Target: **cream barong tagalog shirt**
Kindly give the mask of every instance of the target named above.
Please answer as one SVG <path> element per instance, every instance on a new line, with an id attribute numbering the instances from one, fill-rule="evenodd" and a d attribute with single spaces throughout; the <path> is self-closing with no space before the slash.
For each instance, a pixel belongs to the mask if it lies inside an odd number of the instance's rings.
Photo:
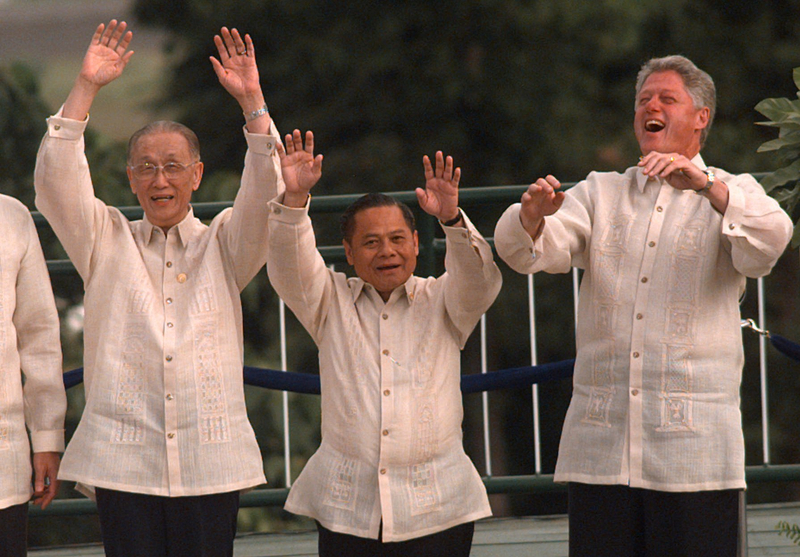
<path id="1" fill-rule="evenodd" d="M 62 452 L 64 448 L 64 418 L 67 404 L 64 390 L 58 316 L 48 273 L 33 220 L 28 209 L 16 199 L 0 194 L 0 287 L 0 509 L 26 503 L 32 496 L 31 448 L 34 452 Z"/>
<path id="2" fill-rule="evenodd" d="M 622 172 L 593 173 L 567 192 L 562 208 L 547 219 L 542 234 L 534 243 L 519 223 L 519 203 L 510 207 L 499 221 L 494 236 L 499 255 L 513 268 L 521 273 L 567 273 L 573 266 L 583 269 L 577 323 L 577 351 L 572 398 L 563 429 L 555 476 L 556 481 L 623 485 L 665 491 L 719 490 L 744 487 L 744 451 L 739 392 L 743 362 L 739 304 L 747 278 L 768 274 L 790 239 L 793 227 L 789 218 L 750 175 L 733 175 L 716 168 L 713 173 L 729 187 L 729 203 L 724 215 L 718 213 L 707 199 L 693 191 L 681 191 L 658 179 L 648 179 L 638 167 Z M 691 161 L 701 169 L 707 168 L 699 154 Z"/>
<path id="3" fill-rule="evenodd" d="M 318 252 L 307 208 L 287 208 L 273 201 L 270 219 L 270 252 L 267 267 L 272 284 L 311 335 L 319 348 L 322 395 L 322 442 L 293 485 L 285 509 L 314 518 L 331 531 L 376 539 L 383 520 L 382 540 L 389 543 L 423 536 L 491 515 L 487 494 L 477 471 L 463 450 L 462 429 L 463 408 L 460 387 L 460 351 L 481 315 L 491 306 L 501 286 L 501 275 L 493 260 L 490 247 L 465 217 L 467 228 L 445 228 L 447 246 L 446 273 L 438 278 L 412 277 L 392 293 L 386 304 L 371 285 L 328 269 Z"/>
<path id="4" fill-rule="evenodd" d="M 82 138 L 86 123 L 55 116 L 48 119 L 48 129 L 39 151 L 35 176 L 36 204 L 53 228 L 85 283 L 84 355 L 86 403 L 82 419 L 67 448 L 60 471 L 60 478 L 78 482 L 82 491 L 95 487 L 162 496 L 191 496 L 240 490 L 265 483 L 260 452 L 246 413 L 243 388 L 243 342 L 240 292 L 266 262 L 268 201 L 283 187 L 275 145 L 279 136 L 273 125 L 270 135 L 244 133 L 248 146 L 242 182 L 233 207 L 218 214 L 208 226 L 190 214 L 166 233 L 146 220 L 130 222 L 116 209 L 95 198 Z"/>

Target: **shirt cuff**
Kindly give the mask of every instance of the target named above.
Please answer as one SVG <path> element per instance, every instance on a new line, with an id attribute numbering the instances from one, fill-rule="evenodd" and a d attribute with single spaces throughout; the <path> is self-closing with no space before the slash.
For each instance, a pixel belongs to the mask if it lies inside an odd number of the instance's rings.
<path id="1" fill-rule="evenodd" d="M 726 183 L 729 193 L 728 204 L 722 222 L 722 231 L 723 235 L 733 236 L 737 237 L 746 235 L 741 230 L 741 225 L 743 220 L 745 208 L 745 196 L 743 191 L 738 185 Z"/>
<path id="2" fill-rule="evenodd" d="M 303 207 L 289 207 L 282 204 L 285 194 L 282 193 L 269 202 L 269 219 L 290 224 L 298 224 L 308 218 L 308 213 L 310 205 L 310 195 Z"/>
<path id="3" fill-rule="evenodd" d="M 56 452 L 63 453 L 65 446 L 65 430 L 44 431 L 31 431 L 31 438 L 32 451 L 35 453 L 40 452 Z"/>
<path id="4" fill-rule="evenodd" d="M 71 140 L 77 140 L 81 138 L 89 122 L 89 116 L 87 115 L 86 119 L 81 121 L 63 117 L 63 105 L 56 114 L 47 119 L 47 123 L 48 129 L 46 134 L 50 137 Z"/>
<path id="5" fill-rule="evenodd" d="M 280 137 L 274 125 L 274 122 L 270 122 L 270 129 L 268 134 L 258 134 L 249 132 L 245 125 L 243 128 L 246 141 L 250 151 L 259 154 L 270 156 L 276 152 L 277 145 L 280 141 Z"/>

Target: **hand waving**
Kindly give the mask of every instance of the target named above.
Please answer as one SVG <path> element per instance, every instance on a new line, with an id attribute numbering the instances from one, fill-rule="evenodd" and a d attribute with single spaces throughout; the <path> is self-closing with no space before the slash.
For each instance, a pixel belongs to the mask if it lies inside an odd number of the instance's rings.
<path id="1" fill-rule="evenodd" d="M 421 208 L 427 213 L 437 218 L 441 221 L 446 222 L 458 217 L 459 213 L 458 204 L 458 189 L 461 173 L 460 167 L 453 169 L 453 160 L 451 156 L 444 157 L 442 151 L 437 151 L 435 158 L 435 169 L 432 168 L 431 162 L 427 154 L 423 158 L 423 163 L 426 182 L 425 189 L 416 188 L 415 192 Z"/>
<path id="2" fill-rule="evenodd" d="M 220 35 L 213 36 L 220 58 L 210 57 L 213 68 L 221 84 L 246 110 L 251 107 L 244 106 L 250 98 L 263 104 L 263 97 L 261 89 L 253 42 L 249 34 L 245 34 L 244 40 L 237 29 L 222 27 Z M 260 105 L 252 109 L 260 108 Z"/>
<path id="3" fill-rule="evenodd" d="M 545 178 L 539 178 L 535 183 L 531 184 L 521 198 L 520 220 L 523 227 L 534 240 L 540 234 L 544 217 L 551 215 L 558 211 L 563 203 L 566 194 L 558 190 L 562 184 L 554 177 L 550 174 Z"/>
<path id="4" fill-rule="evenodd" d="M 108 25 L 100 24 L 96 29 L 84 58 L 80 72 L 78 77 L 95 86 L 99 89 L 119 77 L 133 54 L 133 51 L 126 51 L 132 38 L 132 31 L 126 31 L 128 25 L 123 21 L 111 20 Z"/>
<path id="5" fill-rule="evenodd" d="M 301 207 L 305 205 L 309 192 L 321 177 L 321 167 L 323 158 L 322 154 L 314 156 L 314 141 L 313 132 L 309 131 L 306 132 L 304 148 L 301 132 L 296 129 L 291 135 L 287 134 L 285 138 L 286 148 L 279 144 L 278 149 L 282 173 L 286 188 L 284 199 L 284 205 L 291 207 Z"/>

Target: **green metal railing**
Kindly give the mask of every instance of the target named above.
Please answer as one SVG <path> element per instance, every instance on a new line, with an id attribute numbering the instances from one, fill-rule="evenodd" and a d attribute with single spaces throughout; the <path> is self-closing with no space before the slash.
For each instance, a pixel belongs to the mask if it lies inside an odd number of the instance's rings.
<path id="1" fill-rule="evenodd" d="M 565 490 L 564 486 L 554 483 L 552 473 L 502 477 L 492 476 L 482 478 L 489 494 L 527 493 L 532 494 Z M 460 205 L 469 214 L 488 205 L 498 205 L 507 206 L 517 201 L 528 186 L 521 185 L 464 189 L 460 191 Z M 445 241 L 436 237 L 437 224 L 435 219 L 416 210 L 420 247 L 419 273 L 432 274 L 438 257 L 444 253 Z M 782 465 L 764 464 L 746 467 L 747 483 L 772 482 L 791 482 L 800 481 L 800 464 Z M 95 503 L 86 499 L 57 499 L 45 510 L 35 507 L 31 507 L 31 516 L 66 516 L 96 513 Z M 289 488 L 269 488 L 250 491 L 241 497 L 241 507 L 282 506 L 289 492 Z M 311 214 L 339 214 L 361 194 L 314 197 L 311 206 Z M 204 220 L 211 219 L 222 210 L 231 206 L 231 202 L 193 203 L 194 215 Z M 51 275 L 67 275 L 76 273 L 73 265 L 67 260 L 47 261 Z M 341 262 L 345 260 L 343 247 L 339 246 L 320 246 L 320 252 L 328 262 Z M 415 194 L 411 192 L 390 193 L 413 208 L 417 207 Z M 121 207 L 121 211 L 129 219 L 140 219 L 143 214 L 141 207 Z M 37 226 L 46 226 L 46 222 L 40 214 L 33 213 Z M 563 184 L 565 189 L 575 184 Z"/>

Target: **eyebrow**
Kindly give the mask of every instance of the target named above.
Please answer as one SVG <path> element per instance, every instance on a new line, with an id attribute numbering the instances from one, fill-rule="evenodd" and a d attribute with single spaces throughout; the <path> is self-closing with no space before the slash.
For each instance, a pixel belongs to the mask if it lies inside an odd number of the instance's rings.
<path id="1" fill-rule="evenodd" d="M 401 228 L 402 229 L 396 229 L 388 232 L 384 235 L 390 235 L 403 234 L 406 232 L 405 230 Z M 376 233 L 365 233 L 364 238 L 380 237 L 384 234 Z"/>

